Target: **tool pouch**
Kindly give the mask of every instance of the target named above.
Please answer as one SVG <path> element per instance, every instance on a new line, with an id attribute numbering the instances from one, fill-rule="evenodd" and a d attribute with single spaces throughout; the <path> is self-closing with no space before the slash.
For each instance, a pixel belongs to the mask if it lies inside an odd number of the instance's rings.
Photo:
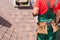
<path id="1" fill-rule="evenodd" d="M 37 29 L 37 33 L 46 34 L 47 34 L 47 26 L 45 22 L 39 22 L 38 25 Z"/>

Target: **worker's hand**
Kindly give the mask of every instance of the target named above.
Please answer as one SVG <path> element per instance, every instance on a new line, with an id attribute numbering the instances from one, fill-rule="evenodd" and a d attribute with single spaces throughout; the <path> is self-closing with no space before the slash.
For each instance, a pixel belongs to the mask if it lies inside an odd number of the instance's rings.
<path id="1" fill-rule="evenodd" d="M 38 7 L 34 7 L 32 12 L 33 16 L 35 16 L 39 14 L 39 8 Z"/>

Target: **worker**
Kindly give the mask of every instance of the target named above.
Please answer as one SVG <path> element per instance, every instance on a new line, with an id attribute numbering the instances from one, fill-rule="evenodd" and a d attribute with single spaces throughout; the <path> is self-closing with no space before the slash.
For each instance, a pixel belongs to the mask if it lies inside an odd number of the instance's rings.
<path id="1" fill-rule="evenodd" d="M 37 40 L 58 40 L 58 24 L 57 26 L 59 19 L 58 21 L 60 14 L 60 0 L 36 0 L 36 2 L 34 4 L 33 8 L 33 12 L 32 13 L 34 17 L 37 17 L 38 15 L 37 21 L 38 19 L 37 24 L 38 26 L 36 31 L 37 35 Z M 58 15 L 59 15 L 59 16 L 58 17 Z"/>

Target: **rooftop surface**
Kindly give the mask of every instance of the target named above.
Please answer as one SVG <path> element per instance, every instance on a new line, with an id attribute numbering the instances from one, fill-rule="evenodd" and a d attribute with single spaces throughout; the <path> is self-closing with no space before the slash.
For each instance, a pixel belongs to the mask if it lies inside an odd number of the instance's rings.
<path id="1" fill-rule="evenodd" d="M 36 40 L 36 23 L 34 21 L 32 14 L 32 9 L 22 9 L 14 8 L 13 4 L 8 0 L 0 0 L 0 40 Z M 59 34 L 60 36 L 60 31 Z M 59 40 L 60 40 L 60 39 L 59 38 Z"/>

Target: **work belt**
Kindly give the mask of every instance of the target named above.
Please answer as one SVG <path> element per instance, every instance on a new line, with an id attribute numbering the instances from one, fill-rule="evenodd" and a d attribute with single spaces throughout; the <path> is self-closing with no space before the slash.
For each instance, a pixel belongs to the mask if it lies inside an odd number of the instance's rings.
<path id="1" fill-rule="evenodd" d="M 58 28 L 57 24 L 53 21 L 51 22 L 38 22 L 37 33 L 48 34 L 47 29 L 47 28 L 52 26 L 53 30 L 53 32 L 55 32 L 59 29 Z"/>

